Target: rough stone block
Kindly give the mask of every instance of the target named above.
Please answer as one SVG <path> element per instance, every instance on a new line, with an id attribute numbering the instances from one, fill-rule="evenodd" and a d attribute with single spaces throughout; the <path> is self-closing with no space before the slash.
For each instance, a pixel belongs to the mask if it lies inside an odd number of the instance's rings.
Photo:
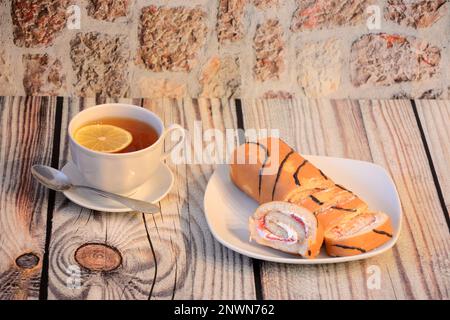
<path id="1" fill-rule="evenodd" d="M 294 31 L 310 30 L 317 29 L 327 29 L 342 26 L 348 26 L 360 24 L 365 20 L 365 12 L 368 5 L 374 3 L 374 0 L 297 0 L 298 4 L 298 8 L 294 14 L 292 21 L 291 29 Z"/>
<path id="2" fill-rule="evenodd" d="M 219 5 L 218 13 L 217 32 L 219 42 L 223 43 L 228 41 L 233 42 L 242 39 L 244 32 L 244 27 L 242 22 L 245 8 L 246 0 L 220 0 Z"/>
<path id="3" fill-rule="evenodd" d="M 415 91 L 413 87 L 413 92 L 405 92 L 404 90 L 400 90 L 400 91 L 392 95 L 391 99 L 409 99 L 407 100 L 414 99 L 445 99 L 445 94 L 442 89 L 432 88 L 434 89 L 422 90 L 424 89 L 420 90 L 421 89 L 417 87 Z"/>
<path id="4" fill-rule="evenodd" d="M 441 50 L 425 41 L 412 36 L 391 35 L 383 34 L 370 34 L 364 35 L 352 44 L 350 58 L 350 66 L 351 80 L 354 86 L 360 86 L 364 84 L 383 85 L 385 86 L 401 82 L 417 81 L 431 78 L 436 74 L 441 58 Z"/>
<path id="5" fill-rule="evenodd" d="M 193 9 L 181 7 L 172 8 L 152 6 L 144 7 L 141 14 L 140 35 L 139 39 L 140 43 L 139 58 L 146 68 L 152 71 L 158 72 L 165 71 L 178 71 L 185 72 L 190 71 L 197 61 L 196 57 L 200 48 L 204 45 L 207 31 L 206 22 L 206 16 L 204 11 L 198 8 Z"/>
<path id="6" fill-rule="evenodd" d="M 285 45 L 283 37 L 283 31 L 278 20 L 271 19 L 257 26 L 256 33 L 254 39 L 254 46 L 256 61 L 254 68 L 254 74 L 256 79 L 260 81 L 265 81 L 271 79 L 278 79 L 284 68 L 285 63 L 284 60 L 284 55 Z"/>
<path id="7" fill-rule="evenodd" d="M 253 0 L 253 2 L 254 6 L 258 8 L 258 9 L 265 10 L 269 8 L 273 8 L 279 5 L 279 0 Z"/>
<path id="8" fill-rule="evenodd" d="M 95 19 L 107 21 L 115 21 L 117 18 L 124 17 L 127 15 L 132 0 L 91 0 L 87 9 L 88 11 L 88 15 Z"/>
<path id="9" fill-rule="evenodd" d="M 216 98 L 228 98 L 240 96 L 241 77 L 240 73 L 239 62 L 238 58 L 228 57 L 221 58 L 215 57 L 211 58 L 204 68 L 200 78 L 200 82 L 203 88 L 201 93 L 201 97 Z"/>
<path id="10" fill-rule="evenodd" d="M 11 74 L 11 60 L 9 56 L 3 49 L 4 48 L 0 48 L 0 95 L 13 95 L 15 89 L 13 85 Z"/>
<path id="11" fill-rule="evenodd" d="M 284 91 L 277 91 L 269 90 L 263 94 L 261 98 L 264 99 L 291 99 L 295 96 L 292 93 Z"/>
<path id="12" fill-rule="evenodd" d="M 336 91 L 340 86 L 342 67 L 342 58 L 340 42 L 335 39 L 330 39 L 324 42 L 317 42 L 307 43 L 300 47 L 297 53 L 298 75 L 298 82 L 307 96 L 315 98 L 328 95 Z"/>
<path id="13" fill-rule="evenodd" d="M 384 14 L 386 19 L 393 21 L 401 25 L 417 28 L 423 28 L 431 26 L 447 12 L 448 8 L 448 1 L 444 0 L 388 0 L 386 5 Z"/>
<path id="14" fill-rule="evenodd" d="M 78 33 L 70 43 L 71 49 L 70 53 L 72 64 L 76 77 L 75 86 L 79 95 L 86 96 L 97 96 L 122 97 L 128 95 L 129 86 L 128 75 L 129 51 L 125 36 L 115 36 L 97 33 L 98 32 L 92 32 L 88 33 Z"/>
<path id="15" fill-rule="evenodd" d="M 13 30 L 14 44 L 20 47 L 32 47 L 47 46 L 53 43 L 56 36 L 65 26 L 67 18 L 67 9 L 72 0 L 13 0 L 11 4 L 11 14 L 14 27 Z"/>
<path id="16" fill-rule="evenodd" d="M 24 90 L 27 95 L 58 95 L 65 86 L 65 75 L 63 74 L 61 61 L 59 59 L 51 57 L 47 54 L 25 54 L 22 59 L 25 67 L 23 82 Z"/>
<path id="17" fill-rule="evenodd" d="M 445 95 L 443 90 L 442 89 L 432 88 L 434 89 L 430 89 L 426 90 L 419 95 L 418 98 L 419 99 L 440 99 L 445 98 Z"/>

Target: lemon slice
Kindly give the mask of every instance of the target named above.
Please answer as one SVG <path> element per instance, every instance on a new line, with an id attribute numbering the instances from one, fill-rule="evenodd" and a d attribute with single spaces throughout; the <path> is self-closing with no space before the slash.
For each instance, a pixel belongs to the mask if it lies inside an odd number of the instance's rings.
<path id="1" fill-rule="evenodd" d="M 91 150 L 108 153 L 113 153 L 121 151 L 130 145 L 133 139 L 131 133 L 117 126 L 100 124 L 94 124 L 85 126 L 77 130 L 74 137 L 79 144 Z"/>

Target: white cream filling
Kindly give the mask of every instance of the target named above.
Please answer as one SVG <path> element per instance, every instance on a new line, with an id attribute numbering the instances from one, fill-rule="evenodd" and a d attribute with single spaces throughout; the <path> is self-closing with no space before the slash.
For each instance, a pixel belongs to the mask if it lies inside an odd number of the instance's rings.
<path id="1" fill-rule="evenodd" d="M 283 229 L 287 234 L 287 238 L 284 238 L 276 235 L 265 229 L 258 228 L 257 230 L 260 237 L 270 241 L 281 241 L 288 245 L 296 244 L 298 241 L 298 233 L 295 231 L 289 226 L 285 224 L 280 222 L 276 224 Z"/>
<path id="2" fill-rule="evenodd" d="M 302 217 L 294 213 L 289 213 L 294 216 L 301 221 L 302 221 L 304 228 L 305 238 L 308 238 L 310 226 L 309 225 Z"/>
<path id="3" fill-rule="evenodd" d="M 258 235 L 262 238 L 271 241 L 282 241 L 286 243 L 284 244 L 290 245 L 298 243 L 299 239 L 298 233 L 290 226 L 282 222 L 278 222 L 274 223 L 281 228 L 286 232 L 287 236 L 285 238 L 274 234 L 265 228 L 257 228 Z M 301 223 L 304 228 L 305 238 L 308 238 L 309 227 L 302 217 L 294 213 L 280 212 L 283 214 L 295 220 L 297 219 L 300 221 L 294 221 L 298 224 L 301 220 Z M 291 217 L 295 215 L 295 218 Z"/>

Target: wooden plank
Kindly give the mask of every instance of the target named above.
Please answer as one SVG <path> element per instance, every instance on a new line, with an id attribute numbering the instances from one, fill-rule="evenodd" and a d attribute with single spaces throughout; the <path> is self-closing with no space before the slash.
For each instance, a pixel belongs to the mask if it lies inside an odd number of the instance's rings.
<path id="1" fill-rule="evenodd" d="M 45 243 L 48 202 L 48 192 L 33 179 L 30 173 L 31 166 L 36 163 L 51 164 L 53 143 L 56 103 L 56 98 L 39 98 L 1 97 L 0 102 L 0 300 L 11 299 L 37 299 L 39 294 L 42 264 L 45 248 Z"/>
<path id="2" fill-rule="evenodd" d="M 251 265 L 249 260 L 222 248 L 208 232 L 202 210 L 202 195 L 212 168 L 211 166 L 197 166 L 197 170 L 187 169 L 187 165 L 171 166 L 176 178 L 176 184 L 168 196 L 160 202 L 161 214 L 153 215 L 145 215 L 140 213 L 120 214 L 111 214 L 83 209 L 69 202 L 62 196 L 58 197 L 53 221 L 53 231 L 50 248 L 49 298 L 143 299 L 220 298 L 254 298 L 252 282 Z M 166 123 L 180 123 L 187 127 L 193 125 L 195 119 L 202 119 L 204 124 L 214 119 L 214 126 L 224 126 L 222 119 L 227 119 L 225 125 L 232 127 L 234 123 L 228 107 L 216 102 L 212 104 L 204 103 L 199 105 L 190 101 L 160 100 L 145 100 L 145 106 L 162 117 Z M 98 272 L 81 268 L 81 288 L 74 289 L 66 283 L 73 284 L 71 271 L 79 267 L 74 258 L 75 250 L 90 243 L 106 244 L 110 248 L 115 248 L 122 258 L 122 265 L 115 270 L 107 272 Z M 66 126 L 70 118 L 80 110 L 103 101 L 81 100 L 67 101 L 63 115 L 63 129 L 60 166 L 68 160 Z M 140 104 L 139 100 L 131 103 Z"/>
<path id="3" fill-rule="evenodd" d="M 374 162 L 386 167 L 393 178 L 399 192 L 404 214 L 404 220 L 402 234 L 397 245 L 393 250 L 396 263 L 395 268 L 390 269 L 391 278 L 397 278 L 396 288 L 403 293 L 405 298 L 429 299 L 449 299 L 450 295 L 450 239 L 445 219 L 438 196 L 412 107 L 409 101 L 387 101 L 365 102 L 362 107 L 362 111 L 367 134 Z"/>
<path id="4" fill-rule="evenodd" d="M 448 162 L 450 158 L 450 128 L 449 124 L 450 118 L 450 100 L 416 100 L 417 110 L 431 155 L 432 159 L 443 195 L 447 211 L 450 211 L 450 166 Z"/>
<path id="5" fill-rule="evenodd" d="M 68 200 L 61 194 L 57 194 L 50 242 L 48 299 L 147 299 L 154 277 L 153 269 L 155 262 L 143 222 L 142 213 L 116 214 L 95 211 L 79 207 Z M 70 159 L 68 148 L 67 126 L 71 118 L 80 111 L 100 103 L 108 102 L 91 99 L 73 98 L 75 99 L 65 99 L 63 112 L 59 166 L 61 167 Z M 122 258 L 122 263 L 119 268 L 111 271 L 98 271 L 86 268 L 78 264 L 75 258 L 76 250 L 88 244 L 97 244 L 89 247 L 88 256 L 93 262 L 98 262 L 102 267 L 102 260 L 109 248 L 115 248 Z M 120 102 L 140 104 L 140 100 L 135 101 L 124 99 Z M 113 258 L 118 256 L 112 254 Z"/>
<path id="6" fill-rule="evenodd" d="M 162 281 L 156 281 L 153 296 L 158 297 L 166 297 L 171 294 L 174 299 L 251 299 L 255 298 L 253 275 L 251 260 L 225 248 L 217 242 L 209 231 L 203 212 L 203 198 L 205 189 L 210 176 L 213 172 L 214 165 L 204 164 L 181 164 L 177 165 L 169 164 L 176 177 L 176 184 L 166 200 L 161 202 L 161 214 L 155 215 L 147 220 L 149 235 L 158 251 L 165 258 L 158 261 L 158 277 L 165 275 Z M 223 100 L 187 100 L 181 101 L 169 101 L 165 100 L 161 103 L 145 100 L 144 106 L 162 116 L 165 123 L 179 123 L 188 130 L 191 141 L 193 142 L 195 132 L 199 127 L 203 130 L 214 129 L 224 132 L 227 128 L 232 129 L 236 127 L 236 117 L 233 103 Z M 196 157 L 197 162 L 201 157 Z M 204 147 L 205 143 L 200 144 Z"/>
<path id="7" fill-rule="evenodd" d="M 254 101 L 245 100 L 243 109 L 245 128 L 279 128 L 281 136 L 298 150 L 305 153 L 354 158 L 378 163 L 389 169 L 398 187 L 407 218 L 398 245 L 393 249 L 381 255 L 362 261 L 332 265 L 310 266 L 299 266 L 265 263 L 261 264 L 262 287 L 264 298 L 285 299 L 395 299 L 418 298 L 444 298 L 449 296 L 448 264 L 449 238 L 442 230 L 442 217 L 430 172 L 424 157 L 424 152 L 409 103 L 374 105 L 364 105 L 362 110 L 357 102 L 346 101 L 306 100 L 282 101 Z M 370 279 L 372 268 L 380 269 L 381 287 L 377 289 L 370 289 L 367 284 Z M 440 230 L 424 239 L 420 236 L 422 228 L 428 229 L 434 226 Z M 428 210 L 433 211 L 431 220 L 417 219 L 420 214 L 426 214 Z M 402 132 L 391 129 L 401 124 Z M 396 158 L 401 153 L 401 159 Z"/>
<path id="8" fill-rule="evenodd" d="M 280 137 L 304 154 L 313 154 L 345 157 L 372 161 L 358 103 L 340 102 L 305 100 L 292 100 L 280 101 L 274 100 L 260 101 L 245 100 L 243 104 L 244 124 L 245 128 L 271 128 L 280 130 Z M 364 261 L 360 261 L 349 264 L 343 264 L 316 266 L 305 266 L 287 265 L 262 262 L 261 267 L 262 288 L 264 298 L 271 299 L 347 299 L 377 297 L 394 297 L 393 288 L 387 283 L 380 291 L 368 292 L 366 284 L 367 276 L 366 271 L 368 266 L 375 264 L 380 266 L 384 271 L 383 256 Z"/>

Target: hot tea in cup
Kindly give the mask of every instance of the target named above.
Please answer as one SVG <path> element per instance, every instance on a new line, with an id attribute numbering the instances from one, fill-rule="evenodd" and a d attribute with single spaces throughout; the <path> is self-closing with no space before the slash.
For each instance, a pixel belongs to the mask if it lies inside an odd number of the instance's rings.
<path id="1" fill-rule="evenodd" d="M 152 145 L 158 140 L 159 136 L 155 128 L 145 122 L 130 118 L 118 118 L 106 117 L 88 123 L 77 129 L 74 136 L 77 143 L 84 146 L 89 149 L 95 151 L 111 153 L 126 153 L 138 151 L 146 148 Z"/>
<path id="2" fill-rule="evenodd" d="M 88 185 L 110 192 L 129 195 L 151 178 L 164 160 L 176 146 L 184 141 L 185 133 L 183 128 L 176 124 L 172 124 L 166 129 L 162 121 L 156 114 L 142 107 L 124 104 L 107 104 L 85 109 L 77 114 L 71 121 L 69 125 L 69 144 L 72 160 Z M 168 150 L 164 152 L 164 141 L 169 134 L 178 131 L 179 141 Z"/>

